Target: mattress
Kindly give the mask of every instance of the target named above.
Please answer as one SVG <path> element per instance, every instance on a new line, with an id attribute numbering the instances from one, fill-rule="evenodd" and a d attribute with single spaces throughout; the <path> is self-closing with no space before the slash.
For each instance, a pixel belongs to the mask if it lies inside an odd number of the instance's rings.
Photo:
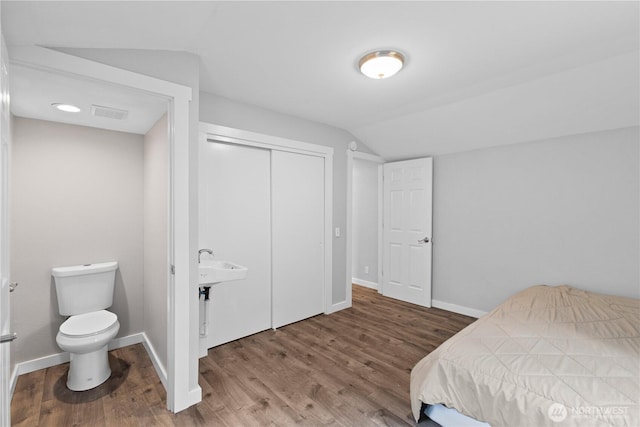
<path id="1" fill-rule="evenodd" d="M 493 426 L 640 426 L 640 300 L 596 294 L 565 286 L 535 286 L 517 294 L 454 336 L 416 364 L 411 373 L 410 395 L 413 414 L 417 421 L 423 404 L 442 404 L 476 420 L 486 422 Z"/>

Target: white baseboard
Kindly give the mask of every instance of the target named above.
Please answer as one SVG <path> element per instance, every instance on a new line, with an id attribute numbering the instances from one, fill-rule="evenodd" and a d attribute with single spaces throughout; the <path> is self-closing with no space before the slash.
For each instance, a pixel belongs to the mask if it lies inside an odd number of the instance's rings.
<path id="1" fill-rule="evenodd" d="M 189 407 L 198 403 L 202 401 L 202 388 L 198 385 L 197 384 L 196 388 L 190 390 L 189 393 L 188 398 L 187 407 Z"/>
<path id="2" fill-rule="evenodd" d="M 178 413 L 188 408 L 193 405 L 198 403 L 202 401 L 202 389 L 198 384 L 196 387 L 188 391 L 186 398 L 176 398 L 174 402 L 174 406 L 169 408 L 170 411 L 174 413 Z"/>
<path id="3" fill-rule="evenodd" d="M 352 278 L 352 283 L 358 285 L 366 287 L 373 289 L 378 290 L 378 283 L 373 282 L 362 279 L 356 278 Z"/>
<path id="4" fill-rule="evenodd" d="M 432 305 L 433 307 L 449 311 L 456 313 L 478 318 L 486 314 L 486 311 L 479 310 L 467 307 L 445 302 L 437 300 L 432 300 Z"/>
<path id="5" fill-rule="evenodd" d="M 142 335 L 144 339 L 142 342 L 151 360 L 155 370 L 161 381 L 165 389 L 167 389 L 167 373 L 165 368 L 160 360 L 156 351 L 144 331 L 141 335 Z"/>
<path id="6" fill-rule="evenodd" d="M 70 356 L 68 352 L 63 352 L 54 354 L 16 364 L 10 379 L 11 392 L 9 396 L 13 396 L 18 377 L 20 375 L 25 374 L 69 362 Z M 157 354 L 150 343 L 145 333 L 138 333 L 127 336 L 113 339 L 108 345 L 108 349 L 112 350 L 140 343 L 143 344 L 163 384 L 166 389 L 166 380 L 167 376 L 166 371 L 159 361 Z"/>
<path id="7" fill-rule="evenodd" d="M 69 362 L 70 356 L 68 352 L 62 352 L 23 362 L 16 364 L 17 375 L 21 375 L 36 371 L 42 369 L 44 369 Z"/>
<path id="8" fill-rule="evenodd" d="M 16 364 L 17 375 L 21 375 L 54 366 L 69 362 L 70 356 L 68 352 L 62 352 L 27 361 Z M 143 342 L 145 338 L 142 333 L 138 333 L 127 336 L 113 339 L 108 346 L 108 351 Z"/>
<path id="9" fill-rule="evenodd" d="M 346 300 L 341 302 L 332 304 L 326 312 L 325 310 L 325 314 L 331 314 L 341 310 L 343 310 L 351 307 L 351 304 Z"/>
<path id="10" fill-rule="evenodd" d="M 11 374 L 10 379 L 10 389 L 9 393 L 10 399 L 13 397 L 18 377 L 18 367 L 14 365 L 14 368 Z"/>
<path id="11" fill-rule="evenodd" d="M 138 333 L 127 336 L 113 339 L 108 346 L 108 351 L 140 343 L 144 343 L 146 336 L 144 336 L 144 333 Z"/>

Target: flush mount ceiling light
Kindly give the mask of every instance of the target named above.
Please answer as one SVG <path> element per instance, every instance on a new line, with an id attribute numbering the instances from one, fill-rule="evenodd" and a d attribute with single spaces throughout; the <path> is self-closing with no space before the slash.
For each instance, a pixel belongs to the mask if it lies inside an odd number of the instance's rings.
<path id="1" fill-rule="evenodd" d="M 366 76 L 375 79 L 384 79 L 392 76 L 402 69 L 404 62 L 404 55 L 396 51 L 388 50 L 379 50 L 367 54 L 360 59 L 359 64 L 360 71 Z"/>
<path id="2" fill-rule="evenodd" d="M 74 105 L 61 103 L 53 103 L 52 106 L 53 107 L 61 111 L 72 113 L 77 113 L 81 111 L 82 110 L 78 107 Z"/>

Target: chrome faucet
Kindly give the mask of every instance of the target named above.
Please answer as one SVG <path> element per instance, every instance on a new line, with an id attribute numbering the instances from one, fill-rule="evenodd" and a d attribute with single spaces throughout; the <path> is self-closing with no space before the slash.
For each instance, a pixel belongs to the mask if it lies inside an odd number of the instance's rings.
<path id="1" fill-rule="evenodd" d="M 207 249 L 202 249 L 198 251 L 198 263 L 201 263 L 201 257 L 202 253 L 206 253 L 205 252 L 211 255 L 212 256 L 214 255 L 212 251 L 213 250 Z"/>

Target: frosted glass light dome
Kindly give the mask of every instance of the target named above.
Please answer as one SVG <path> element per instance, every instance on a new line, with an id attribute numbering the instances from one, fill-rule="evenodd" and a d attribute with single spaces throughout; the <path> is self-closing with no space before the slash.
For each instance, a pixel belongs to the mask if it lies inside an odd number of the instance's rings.
<path id="1" fill-rule="evenodd" d="M 402 69 L 404 62 L 404 57 L 400 52 L 386 50 L 384 51 L 377 51 L 369 53 L 360 59 L 359 64 L 360 71 L 366 76 L 375 79 L 384 79 L 392 76 Z"/>

